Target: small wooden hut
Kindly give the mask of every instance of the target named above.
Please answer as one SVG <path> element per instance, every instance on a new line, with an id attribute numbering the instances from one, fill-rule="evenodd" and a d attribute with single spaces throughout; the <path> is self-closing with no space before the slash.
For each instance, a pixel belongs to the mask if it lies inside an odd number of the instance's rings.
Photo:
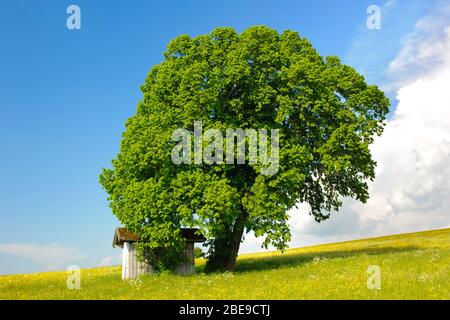
<path id="1" fill-rule="evenodd" d="M 145 262 L 138 261 L 137 257 L 137 253 L 133 244 L 135 242 L 139 241 L 139 237 L 125 228 L 119 227 L 114 231 L 113 246 L 122 248 L 122 280 L 128 280 L 135 279 L 140 275 L 148 273 L 153 273 L 153 269 L 152 266 Z M 197 243 L 203 242 L 206 240 L 203 236 L 198 234 L 198 229 L 192 228 L 181 228 L 181 236 L 186 239 L 186 245 L 184 253 L 187 262 L 179 265 L 175 270 L 177 273 L 185 275 L 194 273 L 195 270 L 194 265 L 194 243 L 199 242 Z"/>

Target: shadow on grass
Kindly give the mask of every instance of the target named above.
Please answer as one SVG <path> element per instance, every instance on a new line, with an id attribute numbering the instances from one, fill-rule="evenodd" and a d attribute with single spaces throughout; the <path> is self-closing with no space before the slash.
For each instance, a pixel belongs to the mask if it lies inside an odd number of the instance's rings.
<path id="1" fill-rule="evenodd" d="M 374 255 L 405 252 L 414 251 L 420 249 L 416 246 L 407 246 L 402 248 L 394 247 L 372 248 L 364 248 L 352 250 L 347 250 L 323 252 L 291 253 L 282 254 L 270 257 L 259 257 L 249 258 L 238 261 L 235 270 L 236 273 L 254 271 L 259 271 L 297 266 L 313 261 L 315 259 L 332 259 L 350 257 L 360 255 Z"/>

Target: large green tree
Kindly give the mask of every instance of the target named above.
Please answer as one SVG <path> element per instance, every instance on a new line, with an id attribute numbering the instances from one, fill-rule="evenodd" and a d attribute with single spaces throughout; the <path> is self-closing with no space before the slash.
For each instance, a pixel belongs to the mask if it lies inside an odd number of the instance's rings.
<path id="1" fill-rule="evenodd" d="M 207 238 L 208 252 L 207 270 L 233 270 L 241 241 L 245 232 L 253 231 L 256 236 L 265 236 L 264 245 L 284 249 L 290 239 L 287 211 L 300 202 L 308 203 L 315 220 L 319 222 L 329 217 L 330 213 L 340 208 L 342 197 L 350 197 L 364 202 L 369 198 L 367 181 L 374 179 L 375 163 L 368 148 L 375 136 L 381 134 L 390 102 L 376 86 L 366 84 L 365 79 L 352 68 L 342 64 L 338 57 L 321 57 L 307 39 L 300 37 L 297 32 L 285 31 L 281 34 L 265 26 L 254 26 L 239 34 L 231 28 L 217 28 L 209 34 L 193 37 L 181 35 L 169 43 L 162 62 L 152 67 L 142 87 L 143 99 L 138 104 L 136 114 L 127 121 L 118 155 L 112 162 L 113 168 L 103 170 L 99 180 L 109 195 L 109 201 L 113 212 L 123 224 L 140 235 L 147 248 L 181 248 L 182 242 L 179 227 L 198 227 Z M 173 132 L 180 127 L 193 131 L 194 121 L 202 121 L 203 129 L 216 128 L 224 132 L 228 128 L 278 129 L 280 138 L 279 165 L 277 173 L 272 175 L 262 174 L 260 163 L 230 164 L 175 164 L 170 157 L 175 143 L 171 138 Z"/>

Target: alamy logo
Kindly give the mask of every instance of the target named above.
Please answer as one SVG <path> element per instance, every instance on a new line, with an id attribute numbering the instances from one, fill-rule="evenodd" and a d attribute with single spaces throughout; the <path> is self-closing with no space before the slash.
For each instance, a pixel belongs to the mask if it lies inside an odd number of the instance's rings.
<path id="1" fill-rule="evenodd" d="M 381 271 L 379 266 L 377 265 L 370 265 L 367 270 L 367 272 L 369 276 L 367 280 L 367 288 L 372 290 L 376 289 L 377 290 L 381 289 Z"/>
<path id="2" fill-rule="evenodd" d="M 77 30 L 81 29 L 81 10 L 79 6 L 77 5 L 71 5 L 67 7 L 66 12 L 66 13 L 71 15 L 66 19 L 66 25 L 69 30 Z"/>
<path id="3" fill-rule="evenodd" d="M 81 287 L 81 274 L 80 267 L 76 265 L 72 265 L 67 268 L 67 271 L 66 271 L 68 275 L 66 283 L 69 290 L 78 289 L 82 288 Z"/>
<path id="4" fill-rule="evenodd" d="M 381 28 L 381 9 L 379 6 L 375 5 L 370 5 L 367 9 L 366 11 L 369 15 L 366 21 L 366 25 L 369 30 L 380 30 Z"/>
<path id="5" fill-rule="evenodd" d="M 172 150 L 171 157 L 174 164 L 206 164 L 210 165 L 217 164 L 245 164 L 248 158 L 248 165 L 261 165 L 261 175 L 274 175 L 278 172 L 279 164 L 279 129 L 274 129 L 270 130 L 270 138 L 267 129 L 259 129 L 258 131 L 254 129 L 226 129 L 225 135 L 218 129 L 207 129 L 203 134 L 202 121 L 194 121 L 194 132 L 180 128 L 175 130 L 172 134 L 172 141 L 177 141 L 178 143 Z M 224 149 L 225 151 L 225 161 L 224 158 Z"/>

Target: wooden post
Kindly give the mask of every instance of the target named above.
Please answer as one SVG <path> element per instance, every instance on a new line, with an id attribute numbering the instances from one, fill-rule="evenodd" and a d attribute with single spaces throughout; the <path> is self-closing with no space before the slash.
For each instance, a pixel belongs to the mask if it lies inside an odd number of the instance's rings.
<path id="1" fill-rule="evenodd" d="M 131 242 L 124 242 L 122 253 L 122 280 L 132 280 L 143 274 L 152 273 L 152 268 L 146 262 L 142 262 L 138 261 L 137 256 L 137 252 L 134 246 Z"/>

